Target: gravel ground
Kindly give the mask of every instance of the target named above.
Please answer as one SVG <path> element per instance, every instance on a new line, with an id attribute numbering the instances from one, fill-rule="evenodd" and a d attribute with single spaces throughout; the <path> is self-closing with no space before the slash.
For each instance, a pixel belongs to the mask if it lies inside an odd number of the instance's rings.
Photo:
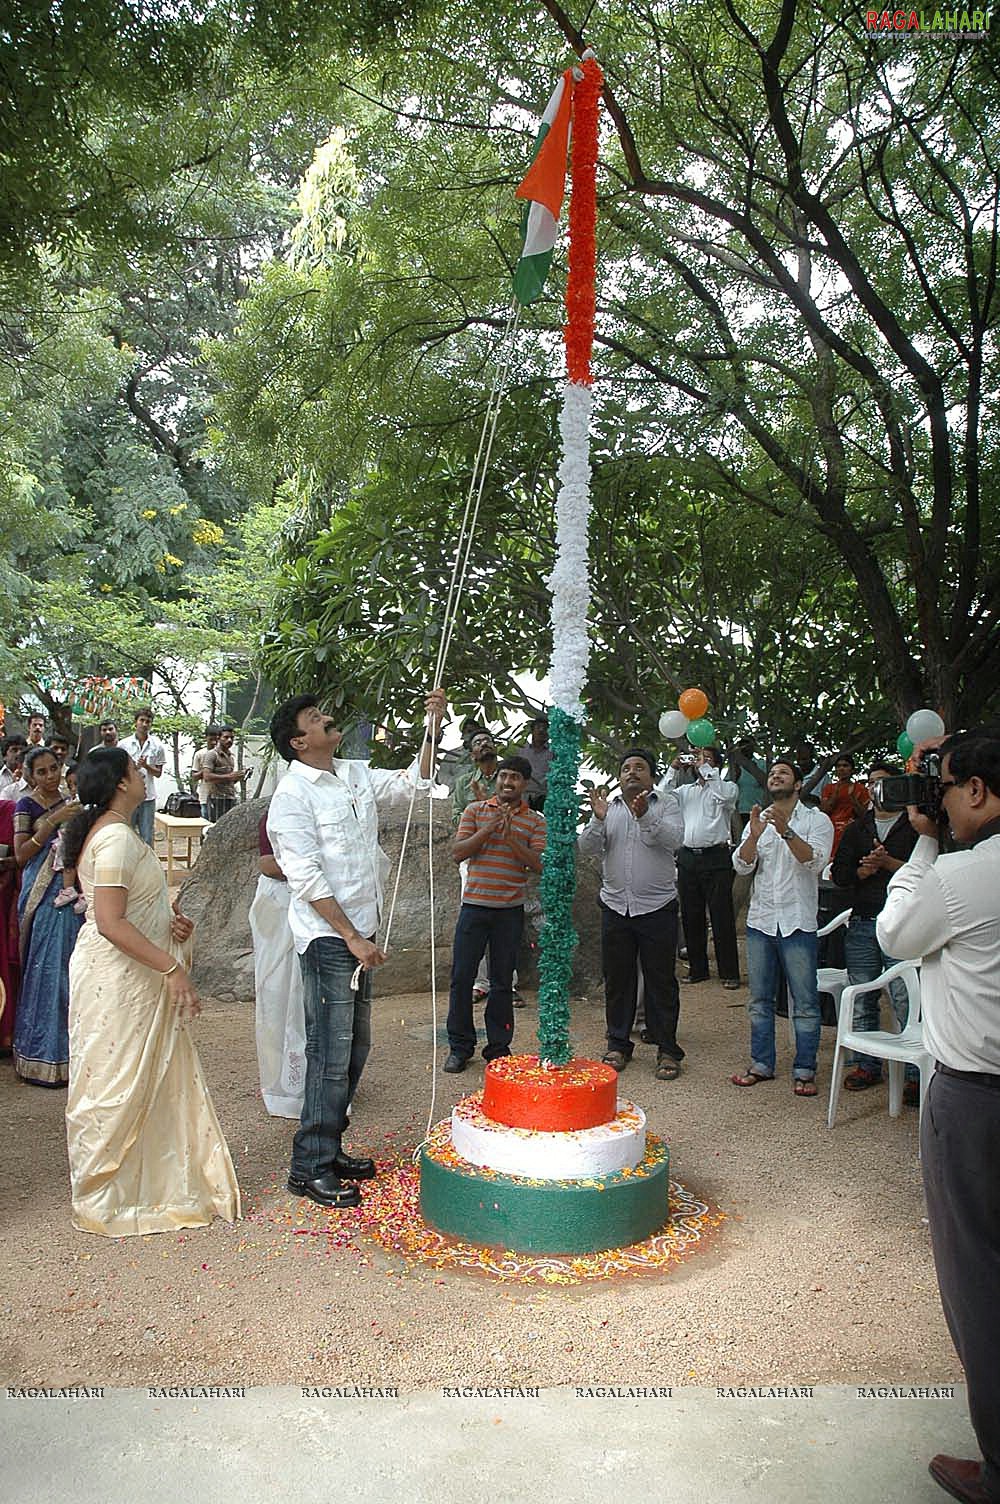
<path id="1" fill-rule="evenodd" d="M 243 1188 L 246 1221 L 199 1231 L 114 1242 L 75 1232 L 70 1226 L 62 1093 L 21 1085 L 7 1060 L 0 1064 L 0 1109 L 7 1185 L 0 1251 L 6 1290 L 0 1298 L 0 1371 L 6 1382 L 38 1384 L 317 1383 L 395 1384 L 408 1391 L 442 1383 L 562 1384 L 947 1383 L 962 1377 L 940 1311 L 920 1188 L 915 1110 L 889 1120 L 885 1088 L 842 1098 L 836 1129 L 824 1126 L 832 1031 L 824 1028 L 818 1099 L 793 1098 L 785 1027 L 779 1024 L 779 1080 L 740 1092 L 726 1078 L 746 1063 L 746 1011 L 714 982 L 683 990 L 681 1039 L 689 1058 L 677 1083 L 653 1080 L 654 1049 L 640 1046 L 621 1084 L 671 1146 L 673 1176 L 726 1214 L 706 1244 L 662 1275 L 556 1288 L 497 1283 L 483 1276 L 410 1264 L 370 1243 L 340 1247 L 294 1232 L 299 1205 L 283 1189 L 293 1125 L 266 1116 L 258 1092 L 251 1005 L 207 1004 L 198 1028 L 199 1048 Z M 430 1102 L 432 1061 L 430 997 L 416 994 L 376 1002 L 375 1046 L 356 1102 L 351 1150 L 383 1157 L 405 1154 L 422 1136 Z M 593 998 L 573 1005 L 577 1053 L 601 1056 L 603 1009 Z M 482 1081 L 481 1063 L 459 1077 L 438 1076 L 436 1119 Z M 532 1048 L 535 1012 L 517 1014 L 518 1045 Z"/>

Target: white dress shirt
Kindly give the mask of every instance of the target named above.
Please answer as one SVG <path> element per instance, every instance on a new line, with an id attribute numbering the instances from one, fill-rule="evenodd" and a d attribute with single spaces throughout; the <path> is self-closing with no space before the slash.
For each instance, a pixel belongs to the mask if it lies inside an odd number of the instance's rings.
<path id="1" fill-rule="evenodd" d="M 819 876 L 829 861 L 835 829 L 825 813 L 796 801 L 788 828 L 812 848 L 812 858 L 806 863 L 799 862 L 772 824 L 767 824 L 758 842 L 756 862 L 746 862 L 739 856 L 747 835 L 733 854 L 733 865 L 737 873 L 746 876 L 756 872 L 747 918 L 747 925 L 767 935 L 789 935 L 797 930 L 814 933 L 817 929 L 818 889 Z"/>
<path id="2" fill-rule="evenodd" d="M 267 832 L 290 892 L 289 919 L 296 950 L 303 954 L 313 940 L 338 933 L 312 906 L 313 899 L 334 898 L 357 931 L 366 938 L 375 935 L 382 909 L 383 891 L 390 864 L 378 841 L 377 798 L 409 795 L 415 781 L 420 789 L 431 789 L 431 780 L 420 779 L 417 761 L 405 770 L 376 769 L 361 760 L 335 759 L 328 771 L 293 761 L 277 786 L 268 809 Z"/>
<path id="3" fill-rule="evenodd" d="M 937 839 L 921 835 L 908 862 L 893 874 L 875 931 L 885 952 L 899 959 L 923 959 L 921 974 L 921 1008 L 924 1037 L 929 1053 L 943 1064 L 960 1071 L 1000 1073 L 1000 837 L 997 833 L 968 850 L 940 854 Z"/>
<path id="4" fill-rule="evenodd" d="M 148 763 L 159 766 L 162 770 L 166 760 L 166 750 L 164 744 L 151 734 L 140 744 L 137 735 L 133 734 L 121 740 L 118 744 L 136 763 L 140 757 L 144 757 Z M 140 769 L 145 787 L 145 803 L 157 798 L 156 777 L 145 768 Z"/>
<path id="5" fill-rule="evenodd" d="M 593 817 L 578 838 L 579 851 L 589 855 L 601 855 L 603 863 L 600 901 L 620 915 L 639 916 L 659 910 L 677 897 L 675 860 L 674 853 L 683 836 L 683 821 L 675 794 L 669 790 L 658 793 L 652 791 L 646 812 L 639 818 L 634 817 L 621 795 L 611 799 L 603 822 Z"/>
<path id="6" fill-rule="evenodd" d="M 708 764 L 698 766 L 696 782 L 676 785 L 676 770 L 671 768 L 661 783 L 660 788 L 673 788 L 680 804 L 684 820 L 683 844 L 686 848 L 697 850 L 729 843 L 731 832 L 731 820 L 739 795 L 738 785 L 722 778 L 720 769 Z"/>
<path id="7" fill-rule="evenodd" d="M 12 772 L 5 764 L 0 764 L 0 799 L 15 800 L 21 797 L 20 787 L 23 782 L 20 774 Z"/>

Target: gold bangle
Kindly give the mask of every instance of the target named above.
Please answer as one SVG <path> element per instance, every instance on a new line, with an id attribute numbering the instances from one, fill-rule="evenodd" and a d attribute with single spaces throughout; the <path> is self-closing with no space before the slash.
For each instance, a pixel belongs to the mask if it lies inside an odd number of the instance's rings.
<path id="1" fill-rule="evenodd" d="M 166 971 L 160 973 L 162 977 L 166 978 L 175 973 L 179 968 L 179 962 L 175 962 L 173 966 Z"/>

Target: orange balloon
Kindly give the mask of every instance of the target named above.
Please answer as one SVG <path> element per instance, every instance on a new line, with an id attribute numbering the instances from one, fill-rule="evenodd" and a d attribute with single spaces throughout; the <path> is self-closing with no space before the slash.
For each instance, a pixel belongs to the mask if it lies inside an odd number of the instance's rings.
<path id="1" fill-rule="evenodd" d="M 709 706 L 708 698 L 700 688 L 688 688 L 680 694 L 678 701 L 678 708 L 690 720 L 696 720 L 704 716 Z"/>

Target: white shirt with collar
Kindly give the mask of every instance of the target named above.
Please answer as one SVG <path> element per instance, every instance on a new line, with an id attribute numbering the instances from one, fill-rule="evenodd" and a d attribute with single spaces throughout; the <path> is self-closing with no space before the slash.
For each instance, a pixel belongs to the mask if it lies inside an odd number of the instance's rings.
<path id="1" fill-rule="evenodd" d="M 747 835 L 733 854 L 733 867 L 738 874 L 746 876 L 756 872 L 747 918 L 747 925 L 767 935 L 788 935 L 797 930 L 811 933 L 818 929 L 818 879 L 829 861 L 835 831 L 828 815 L 797 800 L 788 824 L 789 829 L 811 847 L 812 857 L 804 864 L 794 856 L 789 845 L 771 824 L 767 824 L 758 842 L 756 862 L 746 862 L 739 856 Z"/>
<path id="2" fill-rule="evenodd" d="M 158 766 L 162 769 L 166 760 L 166 750 L 164 744 L 157 738 L 151 734 L 141 744 L 137 735 L 133 734 L 122 739 L 117 745 L 137 762 L 140 757 L 144 757 L 148 763 Z M 145 768 L 140 769 L 145 788 L 145 802 L 155 801 L 157 794 L 156 777 Z"/>
<path id="3" fill-rule="evenodd" d="M 739 797 L 738 785 L 722 778 L 720 769 L 711 764 L 701 764 L 697 769 L 696 782 L 676 785 L 676 769 L 670 768 L 660 785 L 661 789 L 672 788 L 678 798 L 684 818 L 684 847 L 697 850 L 730 843 L 731 818 Z"/>
<path id="4" fill-rule="evenodd" d="M 338 934 L 312 907 L 312 900 L 334 898 L 359 933 L 366 938 L 375 935 L 382 909 L 384 883 L 391 863 L 378 842 L 377 798 L 409 796 L 415 782 L 422 791 L 433 788 L 430 779 L 420 779 L 417 761 L 405 770 L 376 769 L 363 760 L 334 759 L 329 770 L 315 768 L 294 760 L 272 795 L 267 818 L 267 832 L 290 892 L 289 920 L 296 951 L 303 954 L 313 940 Z"/>
<path id="5" fill-rule="evenodd" d="M 1000 837 L 998 833 L 965 850 L 940 854 L 936 838 L 920 835 L 909 861 L 892 875 L 876 931 L 881 947 L 897 959 L 923 959 L 921 971 L 921 1009 L 924 1038 L 929 1053 L 942 1064 L 961 1071 L 1000 1073 Z"/>

